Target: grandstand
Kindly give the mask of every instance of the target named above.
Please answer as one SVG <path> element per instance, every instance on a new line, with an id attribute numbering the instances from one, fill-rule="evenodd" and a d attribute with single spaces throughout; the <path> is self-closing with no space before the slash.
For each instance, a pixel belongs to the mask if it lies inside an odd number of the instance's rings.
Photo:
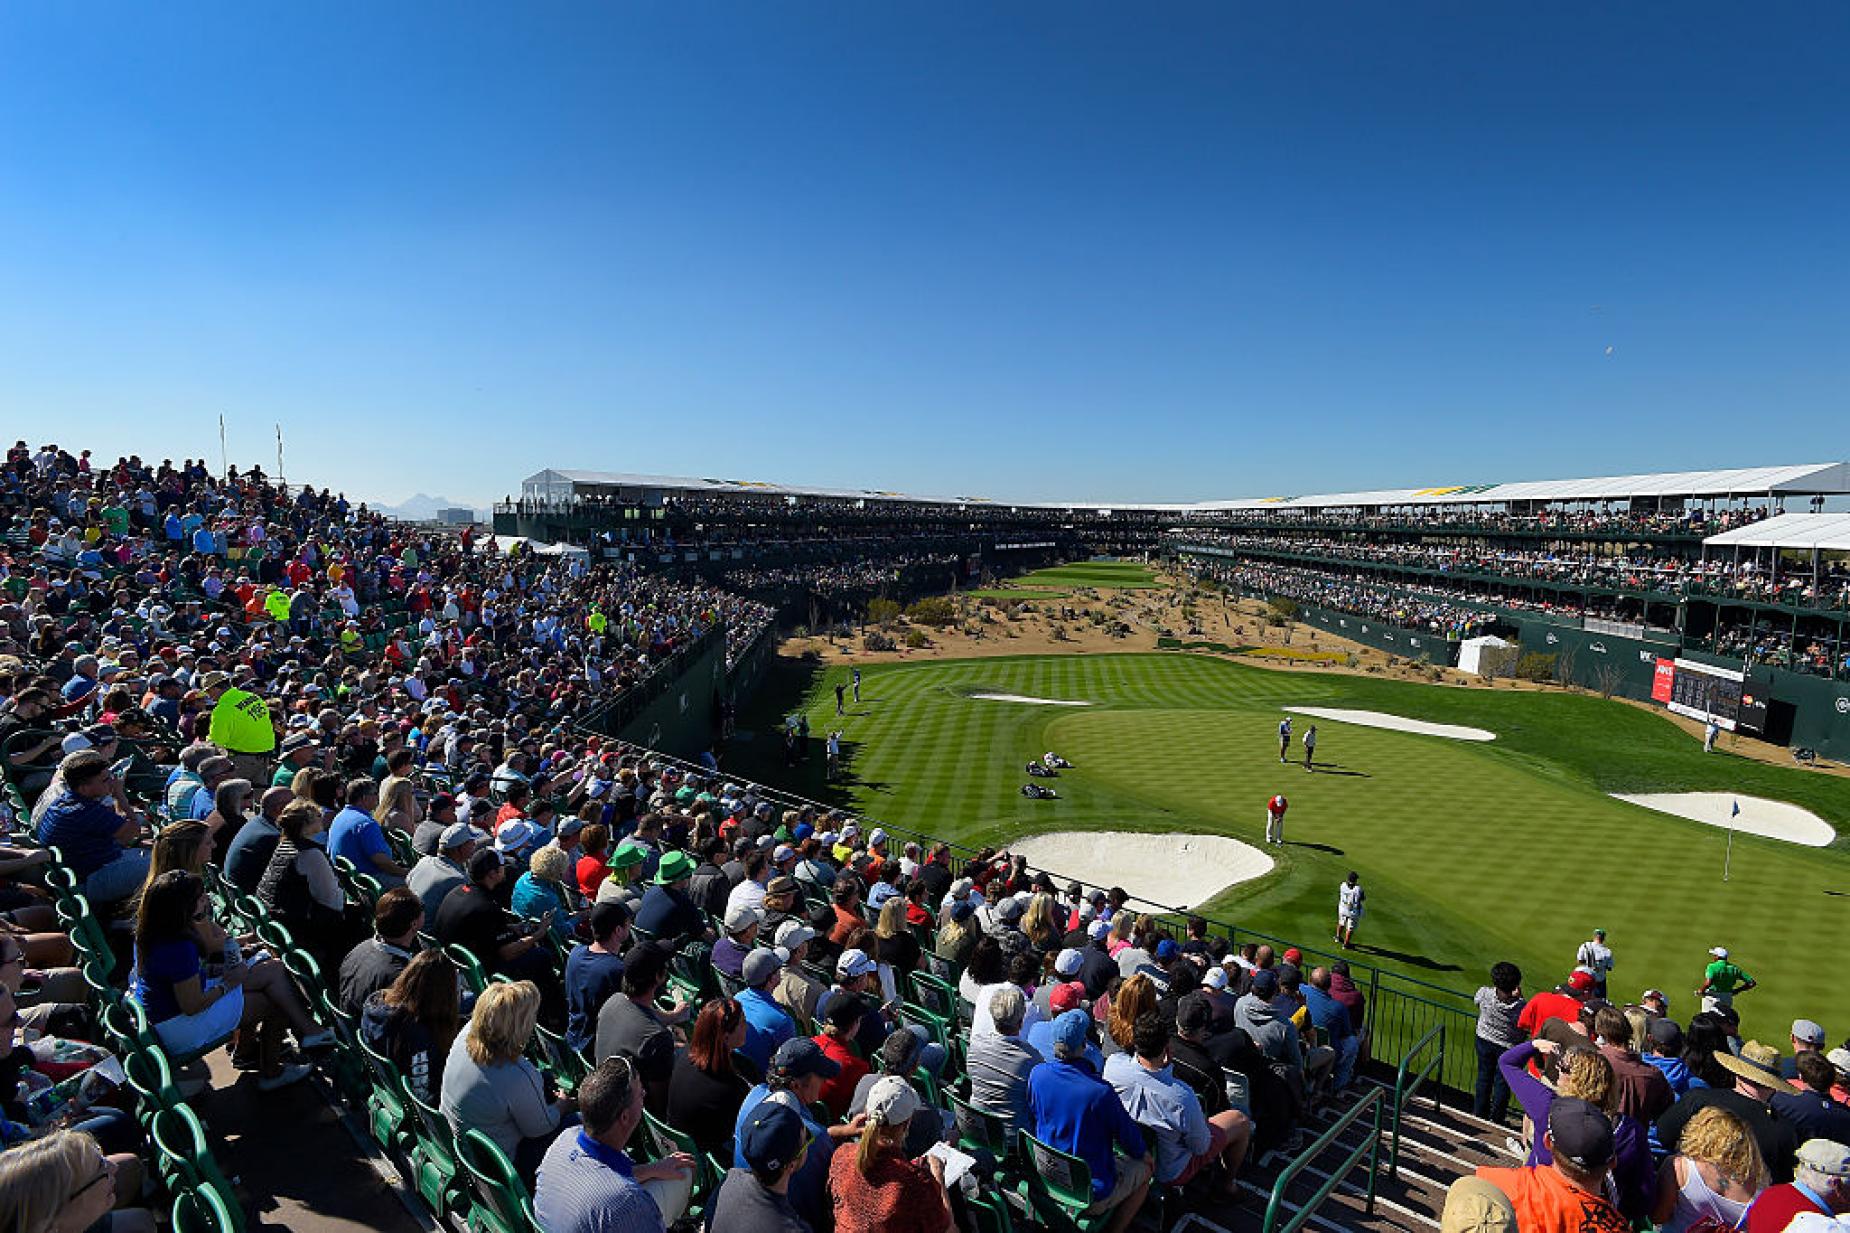
<path id="1" fill-rule="evenodd" d="M 122 1228 L 197 1230 L 380 1228 L 569 1233 L 620 1210 L 627 1228 L 693 1227 L 730 1201 L 764 1204 L 762 1174 L 789 1179 L 789 1206 L 812 1228 L 858 1229 L 856 1141 L 886 1151 L 853 1112 L 874 1108 L 971 1158 L 971 1182 L 940 1192 L 925 1167 L 894 1159 L 883 1176 L 964 1229 L 1157 1229 L 1438 1228 L 1449 1185 L 1476 1167 L 1552 1166 L 1515 1119 L 1470 1116 L 1459 1105 L 1486 1062 L 1482 998 L 1184 911 L 1164 911 L 923 827 L 906 833 L 726 769 L 725 716 L 791 606 L 938 586 L 1097 551 L 1160 553 L 1201 576 L 1355 626 L 1383 623 L 1442 648 L 1479 629 L 1625 659 L 1653 697 L 1661 662 L 1742 666 L 1729 719 L 1829 751 L 1850 749 L 1832 703 L 1850 670 L 1841 517 L 1782 509 L 1850 491 L 1848 465 L 1159 506 L 1024 504 L 567 471 L 539 473 L 495 513 L 496 537 L 399 524 L 321 489 L 283 487 L 256 471 L 100 459 L 20 442 L 0 470 L 0 757 L 8 834 L 0 879 L 17 926 L 0 985 L 26 1012 L 6 1029 L 94 1045 L 13 1054 L 22 1072 L 113 1056 L 125 1081 L 75 1118 L 117 1162 L 69 1176 L 52 1099 L 7 1098 L 0 1197 L 47 1185 L 74 1214 L 116 1177 Z M 1588 998 L 1595 975 L 1528 1003 L 1544 1039 L 1584 1017 L 1603 1042 L 1556 1076 L 1565 1093 L 1584 1069 L 1622 1075 L 1597 1117 L 1641 1151 L 1647 1123 L 1680 1127 L 1669 1083 L 1733 1084 L 1725 955 L 1708 1010 L 1685 1016 L 1690 1050 Z M 1796 1023 L 1812 1054 L 1790 1110 L 1746 1083 L 1769 1125 L 1833 1126 L 1850 1062 Z M 749 1113 L 785 1104 L 815 1163 L 803 1164 Z M 1655 1186 L 1615 1174 L 1612 1203 L 1644 1226 Z M 1799 1164 L 1797 1131 L 1764 1148 L 1773 1181 Z M 1138 1170 L 1107 1141 L 1149 1148 L 1155 1183 L 1112 1186 Z M 892 1072 L 829 1088 L 842 1065 Z"/>

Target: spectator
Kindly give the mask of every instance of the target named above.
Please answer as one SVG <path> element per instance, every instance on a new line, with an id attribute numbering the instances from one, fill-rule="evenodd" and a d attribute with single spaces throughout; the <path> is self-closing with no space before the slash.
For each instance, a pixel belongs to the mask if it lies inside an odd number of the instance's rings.
<path id="1" fill-rule="evenodd" d="M 884 1076 L 897 1076 L 912 1085 L 926 1106 L 912 1120 L 904 1152 L 910 1159 L 922 1155 L 936 1143 L 955 1138 L 955 1125 L 947 1112 L 932 1107 L 916 1079 L 916 1072 L 923 1066 L 926 1043 L 923 1038 L 909 1031 L 896 1031 L 887 1038 L 874 1055 L 875 1071 L 863 1074 L 856 1085 L 848 1109 L 848 1120 L 854 1120 L 865 1113 L 866 1103 L 874 1085 Z"/>
<path id="2" fill-rule="evenodd" d="M 836 1153 L 828 1175 L 837 1233 L 952 1233 L 954 1226 L 944 1190 L 944 1165 L 939 1157 L 927 1157 L 924 1166 L 907 1159 L 902 1152 L 911 1120 L 921 1109 L 920 1099 L 904 1079 L 888 1075 L 875 1083 L 867 1099 L 866 1121 L 857 1151 Z"/>
<path id="3" fill-rule="evenodd" d="M 779 1045 L 797 1034 L 794 1021 L 772 996 L 771 991 L 788 957 L 776 949 L 757 948 L 744 958 L 742 977 L 745 988 L 737 995 L 747 1021 L 747 1039 L 740 1052 L 762 1073 Z"/>
<path id="4" fill-rule="evenodd" d="M 629 910 L 621 903 L 601 903 L 593 906 L 588 919 L 592 941 L 575 946 L 567 957 L 564 973 L 567 1020 L 565 1040 L 574 1050 L 589 1050 L 594 1044 L 598 1014 L 609 999 L 620 991 L 624 967 L 622 956 L 628 940 Z"/>
<path id="5" fill-rule="evenodd" d="M 1500 961 L 1492 967 L 1490 984 L 1479 988 L 1473 996 L 1478 1012 L 1475 1036 L 1477 1071 L 1472 1111 L 1474 1115 L 1501 1124 L 1507 1120 L 1510 1091 L 1498 1068 L 1498 1058 L 1523 1040 L 1523 1031 L 1517 1023 L 1525 1008 L 1520 988 L 1522 976 L 1517 965 Z"/>
<path id="6" fill-rule="evenodd" d="M 535 1222 L 549 1233 L 658 1233 L 680 1218 L 689 1198 L 696 1163 L 691 1156 L 677 1152 L 665 1159 L 640 1166 L 623 1151 L 644 1119 L 643 1087 L 627 1058 L 609 1058 L 599 1064 L 579 1087 L 582 1124 L 567 1127 L 552 1140 L 539 1164 L 533 1195 Z"/>
<path id="7" fill-rule="evenodd" d="M 645 1090 L 645 1103 L 656 1116 L 665 1114 L 673 1074 L 675 1045 L 669 1022 L 686 1018 L 686 1006 L 677 1001 L 673 1013 L 665 1015 L 657 1010 L 655 1001 L 667 982 L 667 954 L 658 944 L 638 944 L 625 953 L 620 996 L 611 996 L 597 1014 L 595 1039 L 596 1057 L 601 1062 L 621 1052 L 634 1058 Z"/>
<path id="8" fill-rule="evenodd" d="M 1793 1021 L 1789 1036 L 1793 1049 L 1793 1057 L 1782 1059 L 1780 1071 L 1782 1077 L 1794 1081 L 1799 1078 L 1797 1063 L 1799 1056 L 1808 1051 L 1823 1053 L 1826 1045 L 1826 1034 L 1824 1028 L 1814 1021 L 1802 1019 Z"/>
<path id="9" fill-rule="evenodd" d="M 391 985 L 410 962 L 418 946 L 417 935 L 424 922 L 424 913 L 416 895 L 404 887 L 396 887 L 381 895 L 374 909 L 374 936 L 358 944 L 342 962 L 339 972 L 339 997 L 342 1011 L 357 1017 L 372 994 Z"/>
<path id="10" fill-rule="evenodd" d="M 854 1052 L 853 1044 L 860 1030 L 862 1018 L 870 1011 L 867 1003 L 858 995 L 849 993 L 831 999 L 823 1013 L 820 1030 L 814 1038 L 827 1057 L 838 1065 L 838 1074 L 824 1082 L 820 1097 L 835 1118 L 839 1119 L 845 1116 L 859 1080 L 869 1072 L 869 1065 Z"/>
<path id="11" fill-rule="evenodd" d="M 418 896 L 427 917 L 434 921 L 445 897 L 468 881 L 467 870 L 470 860 L 480 845 L 489 839 L 487 833 L 465 823 L 454 823 L 441 833 L 437 853 L 422 857 L 412 868 L 407 878 L 406 886 Z"/>
<path id="12" fill-rule="evenodd" d="M 459 985 L 453 965 L 438 951 L 429 950 L 416 954 L 388 988 L 370 995 L 360 1013 L 360 1034 L 370 1047 L 393 1063 L 417 1099 L 433 1107 L 439 1100 L 445 1063 L 460 1026 Z"/>
<path id="13" fill-rule="evenodd" d="M 303 1049 L 323 1047 L 333 1042 L 330 1032 L 315 1030 L 286 971 L 275 961 L 249 966 L 232 956 L 216 974 L 208 973 L 206 960 L 226 952 L 227 936 L 212 919 L 203 883 L 195 875 L 175 869 L 154 880 L 143 894 L 135 928 L 135 981 L 131 991 L 163 1046 L 173 1053 L 192 1053 L 242 1030 L 256 1036 L 255 1064 L 261 1090 L 272 1090 L 305 1079 L 313 1067 L 282 1064 L 283 1030 L 293 1028 Z"/>
<path id="14" fill-rule="evenodd" d="M 743 1010 L 736 999 L 722 997 L 709 1000 L 696 1018 L 687 1050 L 676 1058 L 666 1109 L 666 1121 L 692 1137 L 701 1152 L 719 1153 L 733 1133 L 741 1106 L 751 1086 L 734 1068 L 733 1053 L 744 1043 L 746 1023 Z"/>
<path id="15" fill-rule="evenodd" d="M 1648 1019 L 1647 1036 L 1643 1058 L 1663 1074 L 1674 1098 L 1681 1098 L 1691 1085 L 1690 1071 L 1682 1059 L 1683 1035 L 1675 1022 L 1666 1017 Z"/>
<path id="16" fill-rule="evenodd" d="M 563 940 L 575 934 L 578 917 L 575 886 L 569 891 L 565 880 L 571 876 L 571 861 L 562 849 L 547 844 L 532 855 L 529 869 L 517 878 L 511 898 L 511 907 L 515 914 L 529 920 L 547 922 L 555 939 Z"/>
<path id="17" fill-rule="evenodd" d="M 1791 1124 L 1800 1144 L 1814 1137 L 1850 1144 L 1850 1108 L 1834 1100 L 1831 1093 L 1836 1081 L 1836 1071 L 1824 1054 L 1813 1049 L 1799 1053 L 1797 1064 L 1799 1080 L 1794 1091 L 1776 1091 L 1770 1100 L 1771 1108 L 1782 1119 Z"/>
<path id="18" fill-rule="evenodd" d="M 674 851 L 662 856 L 654 882 L 645 893 L 633 927 L 645 937 L 677 946 L 687 939 L 712 940 L 704 915 L 686 893 L 694 867 L 693 858 L 684 852 Z"/>
<path id="19" fill-rule="evenodd" d="M 254 896 L 326 967 L 335 966 L 354 940 L 345 918 L 346 898 L 327 852 L 314 840 L 323 830 L 323 811 L 312 803 L 296 802 L 284 809 L 278 820 L 280 837 Z"/>
<path id="20" fill-rule="evenodd" d="M 133 1155 L 105 1155 L 92 1135 L 79 1131 L 59 1130 L 0 1154 L 0 1227 L 20 1233 L 73 1233 L 94 1228 L 114 1233 L 154 1233 L 156 1222 L 150 1210 L 122 1206 L 133 1197 L 124 1183 L 141 1176 Z"/>
<path id="21" fill-rule="evenodd" d="M 1651 1219 L 1661 1233 L 1686 1233 L 1705 1219 L 1736 1230 L 1742 1227 L 1750 1204 L 1767 1185 L 1766 1171 L 1747 1125 L 1725 1109 L 1713 1107 L 1700 1110 L 1686 1123 L 1674 1155 L 1663 1163 Z"/>
<path id="22" fill-rule="evenodd" d="M 799 1114 L 775 1102 L 761 1102 L 740 1131 L 739 1152 L 746 1166 L 729 1170 L 713 1200 L 712 1228 L 730 1233 L 813 1233 L 812 1227 L 797 1213 L 788 1196 L 792 1179 L 805 1163 L 812 1137 Z"/>
<path id="23" fill-rule="evenodd" d="M 1154 1180 L 1163 1185 L 1186 1185 L 1204 1168 L 1219 1162 L 1226 1170 L 1216 1193 L 1225 1202 L 1237 1193 L 1237 1175 L 1251 1137 L 1251 1123 L 1236 1110 L 1227 1110 L 1209 1120 L 1194 1090 L 1169 1069 L 1169 1032 L 1161 1017 L 1153 1011 L 1140 1015 L 1134 1026 L 1131 1051 L 1107 1058 L 1104 1076 L 1133 1120 L 1155 1139 Z"/>
<path id="24" fill-rule="evenodd" d="M 742 962 L 755 945 L 764 917 L 761 909 L 744 904 L 735 904 L 726 910 L 723 922 L 724 934 L 714 945 L 711 960 L 716 970 L 734 979 L 742 979 Z"/>
<path id="25" fill-rule="evenodd" d="M 1040 1053 L 1020 1038 L 1027 1011 L 1027 1003 L 1018 987 L 1005 984 L 991 992 L 986 1010 L 994 1030 L 970 1039 L 966 1067 L 970 1080 L 970 1104 L 1005 1120 L 1009 1131 L 1029 1127 L 1028 1084 L 1031 1073 L 1043 1060 Z"/>
<path id="26" fill-rule="evenodd" d="M 479 1129 L 496 1143 L 529 1185 L 560 1124 L 575 1106 L 572 1096 L 549 1097 L 549 1082 L 525 1056 L 540 1010 L 540 992 L 531 981 L 491 984 L 478 996 L 469 1022 L 457 1036 L 445 1062 L 440 1087 L 440 1109 L 459 1136 L 465 1128 Z"/>
<path id="27" fill-rule="evenodd" d="M 457 945 L 475 957 L 487 974 L 540 981 L 544 1012 L 550 1020 L 562 1024 L 564 1016 L 563 990 L 552 976 L 552 965 L 547 953 L 535 951 L 546 932 L 540 922 L 530 922 L 522 929 L 513 929 L 495 897 L 508 875 L 501 855 L 492 848 L 481 848 L 470 857 L 467 883 L 446 895 L 431 923 L 431 931 L 444 946 Z"/>
<path id="28" fill-rule="evenodd" d="M 865 1113 L 848 1122 L 825 1126 L 815 1120 L 810 1108 L 819 1097 L 822 1084 L 837 1073 L 835 1066 L 810 1037 L 794 1037 L 782 1043 L 772 1057 L 764 1082 L 752 1088 L 741 1108 L 739 1122 L 735 1128 L 734 1169 L 748 1167 L 742 1152 L 745 1130 L 759 1104 L 773 1100 L 799 1115 L 812 1142 L 805 1163 L 796 1170 L 788 1191 L 789 1202 L 803 1220 L 815 1229 L 827 1229 L 831 1222 L 829 1193 L 830 1159 L 838 1143 L 858 1138 L 868 1121 Z"/>
<path id="29" fill-rule="evenodd" d="M 55 797 L 49 787 L 45 793 L 51 802 L 37 821 L 35 833 L 40 843 L 59 848 L 90 902 L 100 908 L 128 899 L 144 883 L 149 865 L 149 852 L 139 846 L 141 821 L 125 811 L 119 780 L 104 757 L 90 749 L 67 755 L 60 763 L 56 774 L 63 788 Z"/>
<path id="30" fill-rule="evenodd" d="M 232 839 L 224 855 L 223 877 L 244 894 L 254 894 L 281 837 L 277 822 L 282 812 L 295 798 L 286 787 L 271 787 L 260 797 L 259 816 L 248 819 Z"/>
<path id="31" fill-rule="evenodd" d="M 253 791 L 250 781 L 229 776 L 220 781 L 213 792 L 213 806 L 203 820 L 211 837 L 215 863 L 221 863 L 230 844 L 247 822 L 246 813 Z"/>
<path id="32" fill-rule="evenodd" d="M 1347 1088 L 1353 1076 L 1360 1051 L 1361 1037 L 1351 1024 L 1347 1009 L 1328 994 L 1333 976 L 1327 968 L 1317 967 L 1312 970 L 1302 992 L 1310 1022 L 1321 1034 L 1335 1054 L 1331 1077 L 1332 1089 L 1339 1091 Z"/>
<path id="33" fill-rule="evenodd" d="M 385 887 L 404 884 L 407 871 L 394 858 L 391 847 L 373 813 L 379 799 L 378 784 L 364 776 L 351 779 L 347 785 L 345 805 L 335 817 L 328 830 L 327 847 L 330 858 L 343 858 L 351 862 L 358 872 L 370 875 Z"/>
<path id="34" fill-rule="evenodd" d="M 1511 1201 L 1521 1233 L 1629 1233 L 1631 1225 L 1603 1195 L 1603 1183 L 1613 1164 L 1615 1152 L 1612 1124 L 1604 1113 L 1584 1100 L 1565 1098 L 1554 1101 L 1548 1112 L 1545 1131 L 1537 1144 L 1549 1162 L 1516 1168 L 1479 1168 L 1476 1176 L 1498 1187 Z"/>
<path id="35" fill-rule="evenodd" d="M 775 946 L 789 955 L 772 990 L 772 996 L 792 1017 L 801 1028 L 813 1024 L 820 1001 L 828 988 L 805 970 L 804 962 L 817 932 L 801 921 L 793 918 L 784 922 L 776 931 Z"/>
<path id="36" fill-rule="evenodd" d="M 1644 1215 L 1654 1201 L 1655 1185 L 1647 1132 L 1642 1122 L 1617 1112 L 1619 1096 L 1610 1059 L 1587 1044 L 1562 1051 L 1553 1041 L 1528 1041 L 1506 1052 L 1498 1062 L 1503 1076 L 1534 1126 L 1547 1125 L 1551 1107 L 1558 1098 L 1571 1098 L 1590 1103 L 1604 1114 L 1615 1145 L 1610 1171 L 1619 1209 L 1629 1219 Z M 1532 1058 L 1559 1057 L 1559 1076 L 1553 1091 L 1524 1068 Z M 1545 1143 L 1539 1138 L 1531 1146 L 1527 1164 L 1543 1167 L 1550 1163 Z"/>
<path id="37" fill-rule="evenodd" d="M 1037 1137 L 1054 1148 L 1082 1158 L 1088 1167 L 1094 1201 L 1085 1214 L 1097 1217 L 1112 1214 L 1105 1233 L 1123 1233 L 1142 1206 L 1150 1185 L 1152 1165 L 1142 1134 L 1113 1091 L 1085 1058 L 1090 1016 L 1078 1009 L 1063 1012 L 1052 1024 L 1053 1060 L 1034 1069 L 1029 1078 L 1029 1109 Z"/>
<path id="38" fill-rule="evenodd" d="M 954 902 L 944 915 L 934 950 L 938 956 L 960 966 L 966 964 L 969 956 L 983 935 L 975 919 L 975 907 L 966 899 Z"/>
<path id="39" fill-rule="evenodd" d="M 1672 1106 L 1674 1096 L 1665 1077 L 1658 1069 L 1642 1059 L 1632 1048 L 1632 1028 L 1625 1015 L 1606 1005 L 1595 1012 L 1592 1026 L 1597 1046 L 1613 1068 L 1616 1088 L 1615 1111 L 1645 1122 L 1653 1122 Z"/>
<path id="40" fill-rule="evenodd" d="M 1748 1212 L 1746 1233 L 1783 1233 L 1798 1215 L 1809 1213 L 1838 1217 L 1850 1212 L 1850 1146 L 1831 1140 L 1813 1139 L 1797 1150 L 1795 1174 L 1792 1181 L 1771 1186 L 1760 1195 Z"/>
<path id="41" fill-rule="evenodd" d="M 1693 1088 L 1657 1120 L 1658 1140 L 1666 1145 L 1680 1142 L 1683 1127 L 1696 1112 L 1706 1107 L 1719 1107 L 1735 1114 L 1749 1127 L 1772 1182 L 1779 1185 L 1791 1180 L 1797 1140 L 1793 1125 L 1775 1115 L 1768 1104 L 1773 1093 L 1787 1088 L 1777 1073 L 1778 1051 L 1753 1040 L 1742 1046 L 1739 1056 L 1719 1050 L 1713 1060 L 1734 1077 L 1732 1088 Z"/>

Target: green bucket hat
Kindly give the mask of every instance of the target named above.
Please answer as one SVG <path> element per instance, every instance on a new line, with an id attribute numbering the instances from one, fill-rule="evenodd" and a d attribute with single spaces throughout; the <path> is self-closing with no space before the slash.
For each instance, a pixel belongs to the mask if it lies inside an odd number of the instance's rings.
<path id="1" fill-rule="evenodd" d="M 626 840 L 618 845 L 613 851 L 607 861 L 607 867 L 614 869 L 630 868 L 644 863 L 648 856 L 644 848 Z"/>
<path id="2" fill-rule="evenodd" d="M 661 860 L 655 882 L 659 885 L 667 885 L 690 877 L 694 871 L 696 862 L 690 854 L 678 850 L 667 853 Z"/>

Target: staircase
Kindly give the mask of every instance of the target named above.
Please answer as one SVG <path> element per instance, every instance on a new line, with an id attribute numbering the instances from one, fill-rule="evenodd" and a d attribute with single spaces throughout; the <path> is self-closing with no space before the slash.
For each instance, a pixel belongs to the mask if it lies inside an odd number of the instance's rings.
<path id="1" fill-rule="evenodd" d="M 1393 1150 L 1393 1086 L 1367 1076 L 1359 1080 L 1357 1101 L 1366 1101 L 1378 1089 L 1382 1119 L 1373 1213 L 1366 1209 L 1369 1157 L 1364 1155 L 1302 1226 L 1325 1233 L 1347 1233 L 1351 1230 L 1437 1231 L 1447 1189 L 1453 1180 L 1482 1166 L 1509 1167 L 1523 1163 L 1513 1132 L 1421 1096 L 1407 1103 L 1401 1114 L 1398 1173 L 1390 1173 Z M 1293 1164 L 1293 1158 L 1279 1151 L 1248 1161 L 1241 1177 L 1242 1202 L 1233 1207 L 1203 1203 L 1181 1211 L 1156 1212 L 1154 1195 L 1137 1224 L 1167 1233 L 1260 1233 L 1276 1180 Z M 1374 1133 L 1373 1109 L 1355 1120 L 1301 1168 L 1286 1186 L 1276 1222 L 1280 1228 L 1298 1215 L 1356 1148 L 1365 1145 Z M 1306 1149 L 1338 1122 L 1353 1104 L 1320 1114 L 1303 1127 Z"/>

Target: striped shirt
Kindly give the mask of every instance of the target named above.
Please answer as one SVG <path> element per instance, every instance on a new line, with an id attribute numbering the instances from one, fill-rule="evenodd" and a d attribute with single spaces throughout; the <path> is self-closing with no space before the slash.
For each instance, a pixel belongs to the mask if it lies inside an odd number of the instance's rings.
<path id="1" fill-rule="evenodd" d="M 586 1136 L 578 1127 L 568 1127 L 560 1133 L 547 1151 L 538 1170 L 534 1193 L 534 1207 L 539 1227 L 549 1233 L 663 1233 L 664 1223 L 655 1201 L 633 1177 L 633 1167 L 627 1155 Z"/>

